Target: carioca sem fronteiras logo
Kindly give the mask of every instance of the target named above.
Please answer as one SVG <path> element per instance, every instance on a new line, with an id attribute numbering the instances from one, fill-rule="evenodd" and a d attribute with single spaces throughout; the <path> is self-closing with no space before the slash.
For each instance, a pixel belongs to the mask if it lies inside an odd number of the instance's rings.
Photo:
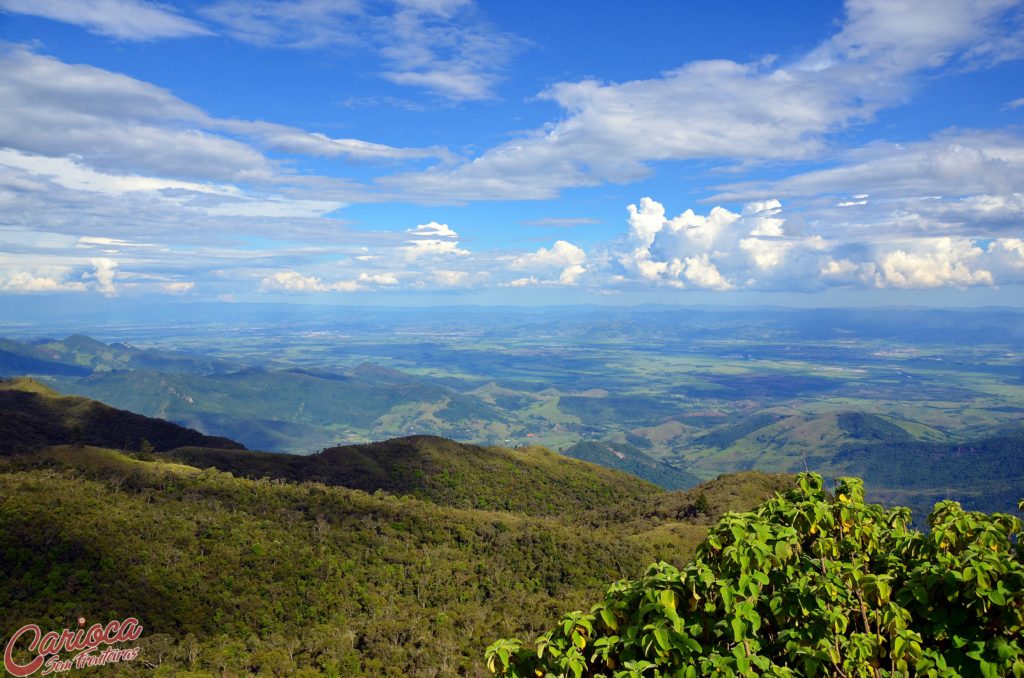
<path id="1" fill-rule="evenodd" d="M 141 647 L 134 647 L 125 649 L 110 647 L 117 644 L 138 640 L 144 628 L 137 619 L 130 617 L 122 621 L 114 620 L 105 625 L 97 623 L 86 629 L 84 617 L 77 619 L 80 627 L 76 632 L 69 629 L 44 633 L 37 624 L 28 624 L 15 631 L 8 641 L 4 651 L 4 668 L 11 674 L 18 677 L 29 676 L 43 668 L 42 675 L 133 660 L 138 657 Z M 13 658 L 18 645 L 35 654 L 34 658 L 22 665 Z M 61 653 L 77 653 L 69 658 L 61 659 Z M 109 646 L 100 651 L 102 645 Z"/>

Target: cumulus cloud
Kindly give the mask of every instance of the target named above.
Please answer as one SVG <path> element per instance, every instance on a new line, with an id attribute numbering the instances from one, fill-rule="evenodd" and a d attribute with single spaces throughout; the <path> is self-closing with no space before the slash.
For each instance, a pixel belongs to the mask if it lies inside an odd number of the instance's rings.
<path id="1" fill-rule="evenodd" d="M 698 287 L 716 290 L 724 290 L 733 289 L 733 285 L 725 279 L 710 260 L 707 254 L 703 254 L 698 257 L 687 257 L 684 261 L 685 267 L 680 271 L 687 280 Z"/>
<path id="2" fill-rule="evenodd" d="M 706 289 L 818 290 L 831 286 L 849 286 L 909 289 L 986 286 L 1024 283 L 1024 240 L 1014 238 L 981 239 L 966 237 L 938 237 L 923 235 L 893 239 L 826 238 L 816 234 L 788 235 L 782 205 L 776 198 L 747 204 L 740 215 L 716 206 L 704 217 L 689 210 L 674 218 L 667 218 L 663 205 L 647 197 L 637 205 L 629 205 L 627 249 L 620 251 L 618 262 L 637 282 L 675 287 L 695 287 Z"/>
<path id="3" fill-rule="evenodd" d="M 123 40 L 146 41 L 164 38 L 179 38 L 210 35 L 210 31 L 199 23 L 176 13 L 165 5 L 136 0 L 0 0 L 0 11 L 38 16 L 83 27 L 91 32 Z"/>
<path id="4" fill-rule="evenodd" d="M 89 261 L 93 267 L 93 271 L 91 275 L 95 282 L 95 288 L 105 296 L 112 297 L 117 295 L 117 289 L 114 282 L 117 275 L 118 261 L 107 258 L 94 258 Z"/>
<path id="5" fill-rule="evenodd" d="M 984 251 L 967 239 L 936 238 L 932 239 L 922 239 L 882 254 L 878 266 L 877 285 L 901 288 L 928 288 L 948 286 L 966 287 L 977 285 L 993 285 L 992 272 L 981 268 Z"/>
<path id="6" fill-rule="evenodd" d="M 438 270 L 433 273 L 432 278 L 438 284 L 444 287 L 454 287 L 459 286 L 464 283 L 469 276 L 467 272 L 463 271 L 447 270 Z"/>
<path id="7" fill-rule="evenodd" d="M 265 291 L 310 292 L 319 292 L 328 290 L 329 286 L 324 285 L 320 279 L 312 276 L 305 276 L 295 271 L 280 271 L 262 279 L 260 283 L 260 290 Z"/>
<path id="8" fill-rule="evenodd" d="M 584 265 L 588 259 L 586 253 L 582 248 L 563 240 L 557 240 L 550 249 L 542 247 L 534 252 L 515 257 L 509 264 L 510 270 L 528 270 L 557 274 L 557 280 L 551 280 L 543 281 L 549 284 L 556 284 L 571 286 L 577 284 L 579 278 L 588 271 Z M 529 284 L 537 284 L 535 276 L 514 280 L 511 286 L 523 286 Z"/>
<path id="9" fill-rule="evenodd" d="M 67 291 L 82 292 L 87 289 L 84 283 L 76 281 L 67 281 L 68 269 L 51 270 L 50 272 L 34 271 L 36 272 L 14 270 L 6 273 L 0 273 L 0 291 L 7 293 L 65 292 Z"/>

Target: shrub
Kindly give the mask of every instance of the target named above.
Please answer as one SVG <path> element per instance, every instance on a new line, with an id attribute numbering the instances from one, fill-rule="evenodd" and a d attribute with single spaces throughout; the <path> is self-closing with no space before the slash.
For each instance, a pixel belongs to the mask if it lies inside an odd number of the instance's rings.
<path id="1" fill-rule="evenodd" d="M 930 532 L 910 530 L 910 509 L 864 503 L 863 482 L 854 478 L 838 479 L 834 495 L 825 491 L 820 475 L 800 474 L 794 489 L 745 514 L 727 513 L 699 547 L 696 558 L 680 571 L 664 563 L 653 564 L 641 580 L 616 582 L 590 613 L 574 612 L 529 647 L 516 638 L 499 640 L 486 649 L 485 660 L 493 673 L 514 678 L 542 676 L 596 676 L 633 677 L 729 675 L 807 676 L 1024 676 L 1024 568 L 1022 564 L 1021 521 L 1012 515 L 965 512 L 956 502 L 940 502 L 929 517 Z"/>

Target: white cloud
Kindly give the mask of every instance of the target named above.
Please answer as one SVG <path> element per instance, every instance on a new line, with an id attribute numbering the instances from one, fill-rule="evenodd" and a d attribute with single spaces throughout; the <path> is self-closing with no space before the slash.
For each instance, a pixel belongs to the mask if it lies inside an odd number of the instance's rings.
<path id="1" fill-rule="evenodd" d="M 528 277 L 518 278 L 499 285 L 501 286 L 513 288 L 517 288 L 533 286 L 537 286 L 541 284 L 540 280 L 534 276 L 530 276 Z"/>
<path id="2" fill-rule="evenodd" d="M 345 207 L 347 203 L 330 201 L 285 199 L 278 196 L 265 199 L 247 197 L 239 200 L 226 200 L 212 206 L 200 208 L 207 214 L 216 216 L 259 217 L 282 218 L 308 218 L 326 215 Z"/>
<path id="3" fill-rule="evenodd" d="M 425 223 L 405 231 L 412 237 L 402 249 L 406 261 L 414 261 L 426 256 L 442 256 L 446 255 L 469 256 L 469 251 L 458 247 L 458 234 L 446 224 L 440 224 L 436 222 Z"/>
<path id="4" fill-rule="evenodd" d="M 87 65 L 72 65 L 18 47 L 0 49 L 0 97 L 5 103 L 0 120 L 0 144 L 24 153 L 57 157 L 80 156 L 76 163 L 121 175 L 137 174 L 210 181 L 234 181 L 266 179 L 274 175 L 271 165 L 256 148 L 202 129 L 211 121 L 200 110 L 184 102 L 163 88 Z"/>
<path id="5" fill-rule="evenodd" d="M 432 278 L 438 284 L 444 287 L 455 287 L 460 285 L 467 279 L 469 274 L 465 271 L 443 270 L 438 270 L 433 273 Z"/>
<path id="6" fill-rule="evenodd" d="M 259 285 L 259 289 L 266 292 L 279 291 L 299 293 L 338 291 L 345 292 L 353 292 L 366 290 L 381 286 L 394 286 L 399 284 L 399 278 L 394 273 L 381 273 L 375 274 L 361 273 L 355 279 L 338 281 L 333 283 L 325 283 L 318 277 L 304 275 L 295 271 L 280 271 L 263 278 Z"/>
<path id="7" fill-rule="evenodd" d="M 22 46 L 0 45 L 0 97 L 5 103 L 0 119 L 0 145 L 29 156 L 45 156 L 72 163 L 81 172 L 96 171 L 122 177 L 120 191 L 129 179 L 137 183 L 131 190 L 157 190 L 178 179 L 185 190 L 201 190 L 204 183 L 216 182 L 218 192 L 227 182 L 290 183 L 298 186 L 319 180 L 318 193 L 324 194 L 323 177 L 286 175 L 256 147 L 288 153 L 311 156 L 396 161 L 451 156 L 445 148 L 402 148 L 351 138 L 334 139 L 320 133 L 267 122 L 219 119 L 182 100 L 164 88 L 92 66 L 66 63 L 34 52 Z M 160 185 L 146 185 L 146 181 L 160 181 Z M 335 191 L 343 183 L 334 180 Z"/>
<path id="8" fill-rule="evenodd" d="M 733 285 L 724 278 L 710 260 L 707 254 L 703 254 L 698 257 L 688 257 L 684 260 L 685 266 L 682 272 L 683 276 L 690 282 L 699 287 L 716 290 L 725 290 L 732 289 Z"/>
<path id="9" fill-rule="evenodd" d="M 795 237 L 786 233 L 783 209 L 777 199 L 748 203 L 741 214 L 730 213 L 719 221 L 723 227 L 705 230 L 712 213 L 706 218 L 688 211 L 672 220 L 666 217 L 663 205 L 648 198 L 629 208 L 628 250 L 619 253 L 617 261 L 638 283 L 710 289 L 817 290 L 830 286 L 844 286 L 905 289 L 956 288 L 1024 283 L 1024 240 L 1017 238 L 936 237 L 923 234 L 905 234 L 900 238 L 858 238 L 856 229 L 831 240 L 810 232 Z M 995 200 L 992 209 L 1004 209 L 1005 203 Z M 696 229 L 701 237 L 689 238 L 689 229 Z"/>
<path id="10" fill-rule="evenodd" d="M 577 284 L 579 278 L 587 272 L 587 268 L 583 265 L 587 260 L 586 252 L 581 248 L 564 240 L 557 240 L 550 249 L 542 247 L 532 253 L 522 255 L 515 258 L 509 264 L 510 270 L 532 270 L 542 272 L 558 272 L 557 284 L 569 286 Z M 534 283 L 535 278 L 532 276 L 527 278 L 517 279 L 512 286 L 521 286 Z M 550 280 L 545 283 L 556 283 Z"/>
<path id="11" fill-rule="evenodd" d="M 556 83 L 539 96 L 555 103 L 565 112 L 561 119 L 495 147 L 460 165 L 392 176 L 380 181 L 417 195 L 454 199 L 551 199 L 563 188 L 636 181 L 650 174 L 649 163 L 662 160 L 715 159 L 730 161 L 796 160 L 817 157 L 826 149 L 828 135 L 870 119 L 882 108 L 903 102 L 911 89 L 911 74 L 956 60 L 977 45 L 991 44 L 993 36 L 1012 29 L 1013 20 L 1002 21 L 1011 1 L 945 0 L 939 10 L 926 0 L 852 0 L 847 3 L 847 19 L 841 30 L 809 53 L 782 65 L 770 59 L 744 64 L 724 60 L 692 62 L 651 79 L 612 83 L 590 80 Z"/>
<path id="12" fill-rule="evenodd" d="M 361 283 L 386 286 L 390 286 L 400 284 L 397 276 L 392 273 L 370 274 L 362 273 L 356 278 L 357 282 Z"/>
<path id="13" fill-rule="evenodd" d="M 259 138 L 264 146 L 281 152 L 318 157 L 346 157 L 359 160 L 410 160 L 432 158 L 447 160 L 452 159 L 452 154 L 445 148 L 439 146 L 423 148 L 402 148 L 350 138 L 332 138 L 318 132 L 310 132 L 281 125 L 259 124 L 246 125 L 223 122 L 217 125 L 226 129 L 237 129 L 250 132 Z"/>
<path id="14" fill-rule="evenodd" d="M 576 284 L 578 280 L 587 270 L 584 266 L 577 264 L 566 267 L 559 275 L 559 283 L 563 285 L 571 286 Z"/>
<path id="15" fill-rule="evenodd" d="M 485 282 L 491 276 L 488 271 L 449 270 L 442 269 L 433 271 L 424 279 L 417 282 L 415 286 L 419 288 L 428 288 L 432 286 L 443 288 L 469 288 Z"/>
<path id="16" fill-rule="evenodd" d="M 38 16 L 84 27 L 91 32 L 123 40 L 144 41 L 166 38 L 177 38 L 210 35 L 210 31 L 199 23 L 175 13 L 165 5 L 136 0 L 0 0 L 0 11 Z"/>
<path id="17" fill-rule="evenodd" d="M 1015 269 L 1024 273 L 1024 239 L 1018 238 L 1006 238 L 994 241 L 989 246 L 988 251 L 998 263 L 1000 267 Z"/>
<path id="18" fill-rule="evenodd" d="M 902 288 L 927 288 L 951 286 L 993 285 L 992 272 L 979 268 L 984 251 L 967 239 L 936 238 L 932 239 L 920 239 L 903 247 L 882 254 L 878 267 L 877 285 Z"/>
<path id="19" fill-rule="evenodd" d="M 406 229 L 406 232 L 417 237 L 433 237 L 431 238 L 446 237 L 457 238 L 458 234 L 446 224 L 440 224 L 436 222 L 430 222 L 427 224 L 421 224 L 412 229 Z"/>
<path id="20" fill-rule="evenodd" d="M 0 291 L 7 293 L 64 292 L 69 291 L 81 292 L 86 290 L 85 283 L 65 280 L 69 270 L 50 267 L 49 271 L 37 271 L 33 272 L 15 270 L 9 271 L 5 274 L 0 274 Z"/>
<path id="21" fill-rule="evenodd" d="M 131 192 L 149 192 L 173 189 L 230 196 L 239 194 L 238 190 L 231 186 L 134 175 L 120 175 L 96 171 L 70 158 L 62 157 L 56 158 L 30 154 L 11 149 L 0 149 L 0 165 L 22 170 L 33 176 L 49 178 L 59 185 L 70 189 L 112 195 L 120 195 Z"/>
<path id="22" fill-rule="evenodd" d="M 97 290 L 106 296 L 111 297 L 116 296 L 118 292 L 114 282 L 117 275 L 118 262 L 112 259 L 106 258 L 94 258 L 89 261 L 93 267 L 93 271 L 91 276 L 95 281 L 95 286 Z"/>
<path id="23" fill-rule="evenodd" d="M 876 283 L 877 279 L 876 272 L 877 268 L 873 262 L 855 262 L 847 258 L 836 260 L 830 256 L 823 263 L 819 271 L 821 278 L 828 284 L 848 285 L 853 284 L 871 285 Z"/>
<path id="24" fill-rule="evenodd" d="M 405 259 L 409 261 L 414 261 L 426 256 L 442 256 L 447 255 L 466 256 L 471 253 L 467 250 L 458 247 L 458 242 L 446 240 L 435 240 L 425 239 L 423 240 L 415 240 L 409 241 L 409 244 L 403 248 Z"/>
<path id="25" fill-rule="evenodd" d="M 384 61 L 379 76 L 397 84 L 419 87 L 453 100 L 475 100 L 492 98 L 503 68 L 524 43 L 521 39 L 493 28 L 468 0 L 404 0 L 385 12 L 372 12 L 373 6 L 355 1 L 327 2 L 320 0 L 302 0 L 249 2 L 226 0 L 202 9 L 203 17 L 221 25 L 230 36 L 241 41 L 259 45 L 297 49 L 321 49 L 341 46 L 375 52 Z"/>
<path id="26" fill-rule="evenodd" d="M 162 283 L 161 288 L 165 291 L 172 294 L 183 294 L 192 291 L 195 286 L 194 282 L 177 281 L 177 282 Z"/>
<path id="27" fill-rule="evenodd" d="M 586 259 L 586 253 L 582 248 L 563 240 L 557 240 L 550 249 L 542 247 L 535 252 L 517 257 L 510 266 L 513 269 L 544 268 L 544 267 L 563 268 L 584 263 Z"/>
<path id="28" fill-rule="evenodd" d="M 751 200 L 767 194 L 785 197 L 829 195 L 845 198 L 851 194 L 855 202 L 883 199 L 926 196 L 960 196 L 976 194 L 1004 194 L 1016 191 L 1024 184 L 1024 138 L 1009 131 L 951 130 L 924 141 L 899 144 L 878 142 L 843 153 L 835 166 L 825 169 L 799 173 L 778 181 L 741 183 L 724 186 L 714 200 Z"/>
<path id="29" fill-rule="evenodd" d="M 358 33 L 353 30 L 350 22 L 362 14 L 360 3 L 354 0 L 340 0 L 333 2 L 318 0 L 280 1 L 255 1 L 228 0 L 208 5 L 200 11 L 204 17 L 221 25 L 229 36 L 239 41 L 266 47 L 279 47 L 303 49 L 321 48 L 336 45 L 359 45 Z"/>
<path id="30" fill-rule="evenodd" d="M 316 292 L 325 291 L 330 288 L 324 285 L 319 278 L 303 275 L 295 271 L 280 271 L 262 279 L 259 288 L 264 291 L 270 291 L 279 290 L 289 292 Z"/>

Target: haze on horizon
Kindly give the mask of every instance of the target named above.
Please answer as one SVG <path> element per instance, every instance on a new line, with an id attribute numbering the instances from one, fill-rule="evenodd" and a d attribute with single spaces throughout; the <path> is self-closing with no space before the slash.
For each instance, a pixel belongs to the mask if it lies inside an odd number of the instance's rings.
<path id="1" fill-rule="evenodd" d="M 617 5 L 472 2 L 468 0 L 197 2 L 0 0 L 0 291 L 11 320 L 49 309 L 132 309 L 171 302 L 270 302 L 384 305 L 672 304 L 834 306 L 1019 306 L 1024 303 L 1024 87 L 1024 6 L 1011 0 L 731 3 L 725 8 L 679 3 Z"/>

